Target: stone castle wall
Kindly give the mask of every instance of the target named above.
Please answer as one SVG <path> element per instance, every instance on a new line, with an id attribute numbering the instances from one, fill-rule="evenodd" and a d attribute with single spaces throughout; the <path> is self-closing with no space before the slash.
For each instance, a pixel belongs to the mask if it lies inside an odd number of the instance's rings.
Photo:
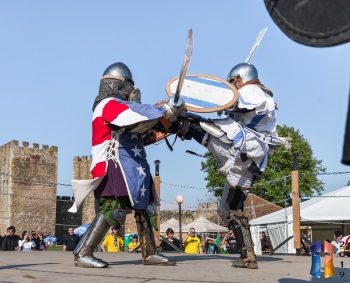
<path id="1" fill-rule="evenodd" d="M 18 141 L 14 140 L 0 147 L 0 234 L 5 234 L 7 227 L 11 225 L 15 226 L 18 234 L 25 230 L 34 230 L 52 234 L 55 232 L 56 214 L 57 175 L 58 161 L 58 148 L 55 146 L 50 146 L 44 145 L 40 148 L 39 144 L 35 143 L 30 147 L 28 142 L 23 142 L 21 147 Z"/>

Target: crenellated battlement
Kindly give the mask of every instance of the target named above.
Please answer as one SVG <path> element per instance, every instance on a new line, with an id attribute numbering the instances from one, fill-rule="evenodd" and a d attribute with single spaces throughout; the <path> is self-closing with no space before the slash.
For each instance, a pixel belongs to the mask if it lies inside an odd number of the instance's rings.
<path id="1" fill-rule="evenodd" d="M 92 157 L 91 155 L 89 156 L 77 156 L 73 158 L 73 161 L 76 162 L 83 161 L 81 162 L 92 161 Z"/>
<path id="2" fill-rule="evenodd" d="M 30 143 L 26 141 L 21 142 L 13 140 L 1 146 L 0 147 L 0 172 L 5 174 L 0 175 L 1 191 L 8 197 L 0 197 L 0 206 L 2 215 L 6 215 L 6 218 L 0 218 L 0 230 L 5 231 L 8 226 L 13 225 L 20 231 L 28 228 L 28 221 L 35 219 L 32 228 L 39 230 L 43 230 L 52 233 L 55 231 L 56 214 L 56 200 L 57 186 L 52 184 L 57 184 L 58 152 L 58 146 L 41 145 L 38 143 Z"/>
<path id="3" fill-rule="evenodd" d="M 32 143 L 32 147 L 30 147 L 30 143 L 26 141 L 22 141 L 22 146 L 19 145 L 19 141 L 17 140 L 13 140 L 8 143 L 3 145 L 4 146 L 8 145 L 8 144 L 13 148 L 22 148 L 38 150 L 45 151 L 58 152 L 58 147 L 56 146 L 49 146 L 45 144 L 42 144 L 40 149 L 40 144 L 36 143 Z M 0 147 L 2 147 L 1 145 Z"/>

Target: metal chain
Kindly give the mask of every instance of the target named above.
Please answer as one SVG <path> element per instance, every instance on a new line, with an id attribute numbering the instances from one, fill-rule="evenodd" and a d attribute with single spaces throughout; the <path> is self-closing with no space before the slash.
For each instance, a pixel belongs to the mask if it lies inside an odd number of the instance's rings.
<path id="1" fill-rule="evenodd" d="M 2 175 L 10 177 L 14 179 L 30 182 L 28 183 L 38 183 L 50 185 L 62 186 L 66 186 L 71 187 L 71 184 L 57 183 L 48 181 L 36 180 L 31 179 L 19 176 L 15 176 L 8 173 L 6 173 L 0 172 L 0 175 Z M 172 186 L 186 188 L 205 190 L 212 189 L 210 190 L 220 189 L 220 187 L 202 187 L 183 185 L 175 184 L 162 181 L 161 182 L 162 184 Z M 291 175 L 285 175 L 287 176 L 280 177 L 273 180 L 268 181 L 255 184 L 253 187 L 256 186 L 267 184 L 284 180 L 285 182 L 286 178 L 291 178 Z M 336 172 L 332 172 L 316 173 L 317 176 L 324 175 L 337 175 L 350 174 L 350 171 L 340 171 Z M 300 173 L 299 172 L 300 176 L 314 174 L 312 173 Z"/>

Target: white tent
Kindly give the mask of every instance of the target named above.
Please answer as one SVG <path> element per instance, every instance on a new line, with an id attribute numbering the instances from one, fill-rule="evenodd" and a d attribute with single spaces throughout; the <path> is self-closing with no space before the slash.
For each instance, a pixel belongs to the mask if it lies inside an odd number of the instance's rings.
<path id="1" fill-rule="evenodd" d="M 350 222 L 350 205 L 349 201 L 350 193 L 350 185 L 323 195 L 321 197 L 313 198 L 300 204 L 300 213 L 301 223 L 308 223 L 316 221 L 333 222 L 340 222 L 338 221 Z M 286 239 L 293 234 L 293 220 L 292 206 L 278 211 L 250 221 L 252 236 L 255 243 L 254 249 L 256 254 L 261 254 L 260 234 L 262 226 L 266 226 L 273 247 L 276 247 Z M 276 251 L 278 253 L 295 253 L 295 251 L 292 239 Z"/>
<path id="2" fill-rule="evenodd" d="M 216 224 L 215 223 L 210 221 L 204 217 L 201 217 L 196 220 L 184 226 L 182 226 L 182 232 L 186 232 L 189 231 L 190 228 L 194 228 L 196 232 L 227 232 L 228 230 L 227 228 Z M 178 229 L 177 227 L 176 232 L 179 232 L 179 228 Z"/>
<path id="3" fill-rule="evenodd" d="M 160 225 L 160 232 L 162 233 L 166 233 L 166 230 L 169 228 L 173 229 L 175 231 L 179 226 L 179 221 L 174 218 L 173 218 L 169 219 L 169 220 L 165 222 Z"/>

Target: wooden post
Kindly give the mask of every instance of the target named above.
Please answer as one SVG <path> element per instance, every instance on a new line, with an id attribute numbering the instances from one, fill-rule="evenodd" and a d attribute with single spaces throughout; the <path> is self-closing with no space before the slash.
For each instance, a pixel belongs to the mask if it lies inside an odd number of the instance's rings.
<path id="1" fill-rule="evenodd" d="M 298 166 L 298 158 L 297 153 L 293 153 L 293 162 L 294 160 L 292 175 L 292 201 L 293 223 L 293 229 L 294 247 L 296 250 L 296 255 L 300 255 L 301 250 L 300 235 L 300 197 L 299 193 Z"/>
<path id="2" fill-rule="evenodd" d="M 160 183 L 159 168 L 160 160 L 156 160 L 154 161 L 155 165 L 155 175 L 154 179 L 156 191 L 159 199 L 160 199 Z M 157 219 L 157 223 L 158 231 L 155 231 L 156 245 L 158 248 L 160 245 L 160 206 L 157 206 L 157 213 L 158 211 Z"/>

